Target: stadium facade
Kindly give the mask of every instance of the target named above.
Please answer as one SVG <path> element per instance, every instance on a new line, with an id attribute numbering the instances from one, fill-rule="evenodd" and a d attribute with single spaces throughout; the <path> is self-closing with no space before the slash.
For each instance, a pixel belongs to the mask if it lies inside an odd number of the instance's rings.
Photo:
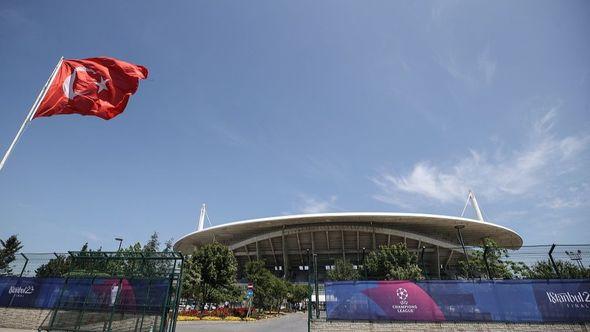
<path id="1" fill-rule="evenodd" d="M 464 255 L 461 242 L 461 237 L 465 246 L 476 246 L 481 244 L 484 238 L 494 239 L 501 247 L 519 248 L 524 243 L 519 234 L 508 228 L 487 221 L 458 217 L 428 214 L 369 212 L 349 212 L 345 213 L 328 213 L 293 215 L 238 221 L 207 228 L 203 227 L 203 212 L 196 231 L 183 236 L 174 245 L 174 249 L 188 255 L 198 247 L 216 241 L 228 246 L 235 254 L 239 265 L 238 278 L 243 278 L 243 270 L 246 263 L 251 260 L 260 259 L 264 260 L 271 271 L 292 281 L 307 281 L 309 259 L 316 253 L 320 278 L 324 278 L 326 272 L 333 267 L 336 258 L 345 258 L 358 267 L 367 253 L 383 245 L 404 242 L 418 257 L 418 261 L 429 277 L 436 278 L 452 277 L 453 268 Z"/>

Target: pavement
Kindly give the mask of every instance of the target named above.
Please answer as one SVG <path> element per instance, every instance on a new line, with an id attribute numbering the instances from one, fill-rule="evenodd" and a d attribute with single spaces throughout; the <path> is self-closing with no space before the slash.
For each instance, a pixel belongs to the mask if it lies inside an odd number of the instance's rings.
<path id="1" fill-rule="evenodd" d="M 307 331 L 307 314 L 302 312 L 298 312 L 296 313 L 289 313 L 277 318 L 272 318 L 249 322 L 204 321 L 177 322 L 176 331 L 180 332 L 197 331 L 220 332 L 224 332 L 241 331 L 239 332 L 278 331 L 303 332 Z"/>
<path id="2" fill-rule="evenodd" d="M 238 331 L 242 332 L 275 331 L 307 332 L 307 314 L 302 312 L 295 313 L 290 313 L 274 318 L 270 318 L 257 321 L 246 322 L 222 321 L 203 321 L 177 322 L 176 331 L 181 332 L 197 331 L 218 332 L 227 332 Z M 0 332 L 15 332 L 34 331 L 28 330 L 4 328 L 0 328 Z"/>

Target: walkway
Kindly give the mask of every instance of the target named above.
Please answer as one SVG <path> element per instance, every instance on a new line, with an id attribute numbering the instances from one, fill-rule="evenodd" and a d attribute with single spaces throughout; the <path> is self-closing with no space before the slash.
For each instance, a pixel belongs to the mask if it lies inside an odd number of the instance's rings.
<path id="1" fill-rule="evenodd" d="M 237 331 L 244 332 L 267 331 L 279 331 L 302 332 L 307 331 L 307 314 L 299 312 L 297 313 L 290 313 L 280 317 L 250 322 L 234 322 L 212 321 L 202 321 L 178 322 L 176 330 L 179 332 L 197 331 L 220 332 L 228 332 Z"/>

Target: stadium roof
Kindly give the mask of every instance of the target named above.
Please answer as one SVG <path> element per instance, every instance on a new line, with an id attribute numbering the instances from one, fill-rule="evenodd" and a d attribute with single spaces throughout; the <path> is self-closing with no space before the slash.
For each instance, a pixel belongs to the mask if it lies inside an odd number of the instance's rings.
<path id="1" fill-rule="evenodd" d="M 370 212 L 348 212 L 346 213 L 328 213 L 293 215 L 237 221 L 195 231 L 184 236 L 175 243 L 174 249 L 185 253 L 190 252 L 194 248 L 216 240 L 229 246 L 233 249 L 258 241 L 277 236 L 279 231 L 285 234 L 285 230 L 297 228 L 299 232 L 307 226 L 311 232 L 318 230 L 320 226 L 327 231 L 346 230 L 346 226 L 379 228 L 378 232 L 386 232 L 391 235 L 416 239 L 444 247 L 459 246 L 456 226 L 464 226 L 461 230 L 465 245 L 480 245 L 483 238 L 490 238 L 496 241 L 500 246 L 517 248 L 522 246 L 523 241 L 520 235 L 514 231 L 506 227 L 492 223 L 473 219 L 449 216 L 427 214 L 405 213 Z"/>

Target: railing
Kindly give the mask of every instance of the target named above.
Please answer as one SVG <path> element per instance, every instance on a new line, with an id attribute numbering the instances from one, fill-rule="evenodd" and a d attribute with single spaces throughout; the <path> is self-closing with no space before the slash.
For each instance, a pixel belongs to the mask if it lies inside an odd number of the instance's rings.
<path id="1" fill-rule="evenodd" d="M 411 248 L 416 255 L 416 263 L 421 269 L 425 280 L 471 280 L 479 282 L 484 282 L 502 279 L 569 279 L 590 279 L 590 244 L 552 244 L 548 245 L 529 245 L 515 248 L 484 246 L 480 247 L 470 246 L 441 249 L 423 247 L 419 249 Z M 326 318 L 325 306 L 326 294 L 323 287 L 327 277 L 328 267 L 341 257 L 335 257 L 330 261 L 323 260 L 323 264 L 314 264 L 314 258 L 311 253 L 306 262 L 310 266 L 308 274 L 308 283 L 312 291 L 308 299 L 308 320 L 310 325 L 316 319 L 322 320 Z M 365 273 L 362 258 L 356 262 L 353 258 L 351 262 L 360 273 L 360 279 L 372 279 L 370 275 Z"/>
<path id="2" fill-rule="evenodd" d="M 2 292 L 2 288 L 9 287 L 16 289 L 34 289 L 51 288 L 51 292 L 30 294 L 31 301 L 23 298 L 16 301 L 0 301 L 4 306 L 19 307 L 37 307 L 43 302 L 43 308 L 53 309 L 39 328 L 45 330 L 82 330 L 87 329 L 107 331 L 121 328 L 132 331 L 175 331 L 181 287 L 183 255 L 176 252 L 117 252 L 83 251 L 63 253 L 28 253 L 18 254 L 8 267 L 0 272 L 0 292 L 3 296 L 10 292 Z M 43 296 L 45 301 L 38 301 L 37 296 Z"/>

